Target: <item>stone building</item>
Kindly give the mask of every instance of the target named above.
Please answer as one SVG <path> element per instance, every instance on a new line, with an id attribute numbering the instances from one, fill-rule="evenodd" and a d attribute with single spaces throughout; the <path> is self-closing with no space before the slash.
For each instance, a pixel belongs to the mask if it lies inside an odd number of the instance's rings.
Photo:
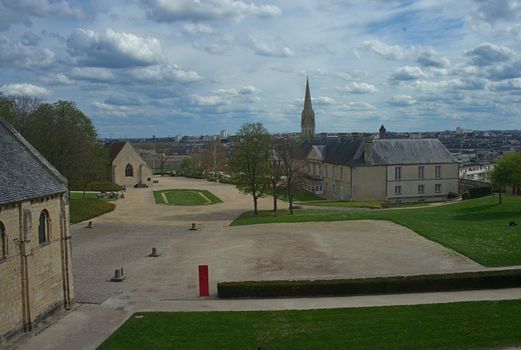
<path id="1" fill-rule="evenodd" d="M 323 145 L 304 144 L 303 148 L 306 165 L 306 189 L 317 194 L 321 194 L 330 199 L 352 201 L 380 201 L 399 202 L 436 201 L 447 199 L 449 193 L 458 193 L 458 164 L 439 140 L 435 139 L 384 139 L 376 139 L 333 141 Z"/>
<path id="2" fill-rule="evenodd" d="M 106 144 L 111 160 L 111 181 L 122 186 L 142 187 L 146 187 L 152 183 L 153 172 L 148 165 L 136 151 L 132 145 L 128 142 L 115 142 Z"/>
<path id="3" fill-rule="evenodd" d="M 312 106 L 309 84 L 308 78 L 306 84 L 306 88 L 304 106 L 301 115 L 301 137 L 306 139 L 310 139 L 314 137 L 315 133 L 315 115 Z"/>
<path id="4" fill-rule="evenodd" d="M 0 343 L 22 331 L 31 331 L 38 326 L 39 321 L 54 311 L 72 305 L 74 298 L 71 265 L 71 248 L 69 226 L 68 184 L 66 179 L 31 146 L 23 137 L 0 117 L 0 312 Z"/>

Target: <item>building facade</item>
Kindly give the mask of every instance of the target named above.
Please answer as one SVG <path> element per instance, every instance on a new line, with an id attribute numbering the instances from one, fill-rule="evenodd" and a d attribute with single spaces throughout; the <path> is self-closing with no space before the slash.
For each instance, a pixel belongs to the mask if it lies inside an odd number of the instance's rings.
<path id="1" fill-rule="evenodd" d="M 67 181 L 13 128 L 0 118 L 0 196 L 0 343 L 23 331 L 30 331 L 38 327 L 39 322 L 52 312 L 62 308 L 68 308 L 74 301 L 71 264 L 71 242 L 70 244 L 68 189 Z"/>
<path id="2" fill-rule="evenodd" d="M 307 149 L 304 153 L 306 164 L 306 189 L 317 194 L 322 194 L 328 199 L 348 201 L 385 201 L 398 203 L 403 202 L 436 201 L 447 199 L 450 193 L 458 193 L 458 164 L 438 139 L 359 139 L 358 140 L 334 141 L 321 146 L 313 145 L 306 145 Z"/>
<path id="3" fill-rule="evenodd" d="M 151 185 L 153 176 L 152 171 L 146 162 L 136 151 L 132 145 L 128 142 L 114 142 L 112 143 L 106 144 L 111 160 L 111 181 L 122 186 L 143 187 Z"/>

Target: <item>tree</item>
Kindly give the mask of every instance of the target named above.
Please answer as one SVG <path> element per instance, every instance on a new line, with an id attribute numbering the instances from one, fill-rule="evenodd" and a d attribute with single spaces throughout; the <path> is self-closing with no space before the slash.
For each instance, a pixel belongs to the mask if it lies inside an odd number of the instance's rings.
<path id="1" fill-rule="evenodd" d="M 263 127 L 261 123 L 247 123 L 242 125 L 237 134 L 239 142 L 231 160 L 231 164 L 234 174 L 236 187 L 241 191 L 252 195 L 254 207 L 254 214 L 258 215 L 258 199 L 265 193 L 268 184 L 266 180 L 269 175 L 268 157 L 270 148 L 270 136 L 267 130 Z"/>
<path id="2" fill-rule="evenodd" d="M 506 153 L 503 158 L 496 163 L 492 172 L 491 177 L 492 182 L 494 186 L 498 191 L 499 195 L 499 202 L 502 203 L 501 190 L 506 186 L 510 186 L 514 187 L 521 186 L 521 151 Z"/>
<path id="3" fill-rule="evenodd" d="M 227 155 L 225 146 L 217 140 L 213 140 L 209 142 L 208 146 L 203 149 L 200 153 L 201 164 L 202 168 L 208 171 L 216 172 L 221 171 L 225 171 L 227 163 Z"/>
<path id="4" fill-rule="evenodd" d="M 165 167 L 166 163 L 171 156 L 164 153 L 157 153 L 156 156 L 159 161 L 160 167 L 160 171 L 162 177 L 164 174 Z"/>
<path id="5" fill-rule="evenodd" d="M 270 153 L 269 161 L 270 171 L 269 175 L 270 183 L 270 187 L 273 198 L 273 207 L 274 215 L 277 216 L 278 211 L 277 205 L 277 201 L 281 191 L 283 183 L 283 171 L 279 157 L 277 151 L 277 140 L 272 138 Z"/>
<path id="6" fill-rule="evenodd" d="M 37 99 L 27 96 L 0 96 L 0 113 L 7 113 L 7 118 L 20 133 L 64 176 L 67 178 L 72 188 L 78 188 L 85 189 L 90 181 L 104 179 L 109 168 L 109 158 L 104 146 L 96 142 L 97 133 L 90 119 L 77 108 L 74 103 L 67 101 L 59 101 L 53 104 L 43 104 Z"/>
<path id="7" fill-rule="evenodd" d="M 302 169 L 304 164 L 298 159 L 299 149 L 296 141 L 286 136 L 276 141 L 276 151 L 279 159 L 280 165 L 285 181 L 286 194 L 289 202 L 289 206 L 290 214 L 293 215 L 293 195 L 296 188 L 302 183 L 303 177 L 302 178 L 303 173 Z"/>

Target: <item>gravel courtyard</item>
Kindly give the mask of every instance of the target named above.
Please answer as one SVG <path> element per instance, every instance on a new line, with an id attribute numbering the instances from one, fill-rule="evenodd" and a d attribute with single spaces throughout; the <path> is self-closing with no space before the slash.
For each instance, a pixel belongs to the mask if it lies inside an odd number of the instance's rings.
<path id="1" fill-rule="evenodd" d="M 150 301 L 197 298 L 197 264 L 209 264 L 211 294 L 216 295 L 216 283 L 220 281 L 272 279 L 305 279 L 395 275 L 470 270 L 481 269 L 480 265 L 467 258 L 428 240 L 401 226 L 386 221 L 362 221 L 256 225 L 229 227 L 231 220 L 252 206 L 250 197 L 241 194 L 232 186 L 198 180 L 179 178 L 159 178 L 159 184 L 147 189 L 128 189 L 125 199 L 119 200 L 115 211 L 94 220 L 94 229 L 88 229 L 81 223 L 73 226 L 73 264 L 77 302 L 100 303 L 114 296 L 131 304 Z M 151 191 L 169 188 L 192 188 L 209 190 L 221 199 L 224 203 L 202 206 L 172 206 L 155 204 Z M 124 267 L 126 279 L 123 283 L 113 283 L 109 280 L 115 268 Z M 260 201 L 260 209 L 269 209 L 272 201 L 267 198 Z M 152 247 L 156 247 L 162 255 L 157 258 L 148 258 Z M 192 222 L 198 223 L 199 231 L 189 231 Z"/>

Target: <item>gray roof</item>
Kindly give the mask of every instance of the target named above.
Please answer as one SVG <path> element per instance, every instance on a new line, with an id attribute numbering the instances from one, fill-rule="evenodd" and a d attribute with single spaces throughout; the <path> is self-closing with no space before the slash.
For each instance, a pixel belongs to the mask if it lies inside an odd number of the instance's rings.
<path id="1" fill-rule="evenodd" d="M 68 187 L 66 179 L 8 123 L 0 117 L 0 204 L 4 204 L 22 201 L 46 196 L 66 192 Z"/>
<path id="2" fill-rule="evenodd" d="M 437 139 L 378 139 L 373 141 L 373 157 L 376 164 L 422 164 L 445 163 L 452 163 L 456 162 L 444 145 Z M 379 161 L 376 156 L 383 158 Z"/>
<path id="3" fill-rule="evenodd" d="M 353 140 L 328 141 L 324 146 L 312 145 L 308 143 L 303 146 L 308 155 L 311 149 L 319 147 L 322 152 L 324 162 L 331 164 L 347 165 L 351 166 L 417 164 L 452 163 L 456 162 L 444 145 L 437 139 L 379 139 L 369 140 L 357 139 Z M 369 144 L 372 150 L 371 155 L 366 155 L 365 152 Z"/>

